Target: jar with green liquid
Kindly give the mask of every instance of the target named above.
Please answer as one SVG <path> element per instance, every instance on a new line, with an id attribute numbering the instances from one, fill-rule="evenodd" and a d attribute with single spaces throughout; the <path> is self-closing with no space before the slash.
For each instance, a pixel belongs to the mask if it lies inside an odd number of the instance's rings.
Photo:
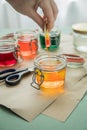
<path id="1" fill-rule="evenodd" d="M 61 34 L 59 30 L 57 30 L 59 29 L 55 27 L 49 32 L 50 38 L 50 40 L 51 44 L 49 48 L 48 46 L 48 51 L 54 51 L 58 49 L 60 44 L 60 36 Z M 40 44 L 42 49 L 46 49 L 45 38 L 45 34 L 44 33 L 40 33 L 39 37 L 40 39 Z"/>

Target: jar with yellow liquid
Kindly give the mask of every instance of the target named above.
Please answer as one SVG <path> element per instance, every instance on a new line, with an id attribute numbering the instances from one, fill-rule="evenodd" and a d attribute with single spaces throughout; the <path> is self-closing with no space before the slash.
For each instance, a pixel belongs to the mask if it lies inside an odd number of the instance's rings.
<path id="1" fill-rule="evenodd" d="M 31 84 L 34 88 L 39 89 L 47 93 L 47 92 L 50 93 L 64 92 L 65 77 L 66 73 L 66 62 L 65 58 L 57 55 L 49 54 L 50 55 L 46 54 L 41 55 L 37 56 L 34 62 L 34 73 L 32 79 L 32 84 Z"/>

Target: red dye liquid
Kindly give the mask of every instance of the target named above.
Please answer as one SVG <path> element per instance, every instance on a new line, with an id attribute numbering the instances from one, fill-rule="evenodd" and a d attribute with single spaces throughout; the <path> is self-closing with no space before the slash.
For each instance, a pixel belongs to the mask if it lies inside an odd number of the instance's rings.
<path id="1" fill-rule="evenodd" d="M 15 65 L 17 62 L 17 55 L 14 54 L 14 52 L 8 52 L 4 53 L 0 53 L 0 66 L 3 67 L 7 67 Z"/>
<path id="2" fill-rule="evenodd" d="M 24 59 L 31 59 L 35 57 L 37 53 L 38 48 L 37 44 L 38 40 L 36 39 L 30 40 L 34 37 L 33 36 L 25 35 L 23 36 L 21 36 L 18 41 L 18 43 L 20 47 L 20 51 L 23 58 Z"/>

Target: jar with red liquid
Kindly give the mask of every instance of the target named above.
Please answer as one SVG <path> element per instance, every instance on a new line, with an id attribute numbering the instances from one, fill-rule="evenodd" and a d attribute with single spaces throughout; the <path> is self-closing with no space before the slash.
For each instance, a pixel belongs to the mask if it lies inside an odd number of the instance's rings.
<path id="1" fill-rule="evenodd" d="M 3 39 L 5 40 L 1 39 L 0 40 L 0 67 L 9 67 L 14 65 L 18 62 L 19 58 L 20 57 L 21 60 L 21 57 L 19 55 L 18 53 L 20 52 L 19 49 L 18 44 L 17 46 L 17 41 L 14 39 Z"/>
<path id="2" fill-rule="evenodd" d="M 20 47 L 21 54 L 24 60 L 32 59 L 33 58 L 37 55 L 38 49 L 38 34 L 36 30 L 35 31 L 31 30 L 24 30 L 17 32 L 18 44 Z"/>

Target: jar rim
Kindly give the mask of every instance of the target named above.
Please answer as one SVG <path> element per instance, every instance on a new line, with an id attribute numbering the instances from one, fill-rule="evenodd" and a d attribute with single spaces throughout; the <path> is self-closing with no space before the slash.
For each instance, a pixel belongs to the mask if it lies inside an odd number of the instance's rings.
<path id="1" fill-rule="evenodd" d="M 0 47 L 0 52 L 8 51 L 12 51 L 15 50 L 16 46 L 17 48 L 17 44 L 16 40 L 0 40 L 0 44 L 1 42 Z"/>
<path id="2" fill-rule="evenodd" d="M 20 30 L 16 32 L 17 38 L 19 40 L 24 41 L 28 41 L 31 40 L 30 41 L 36 38 L 37 38 L 38 32 L 38 30 L 31 30 L 23 29 L 25 30 Z M 22 36 L 26 36 L 26 39 L 21 39 Z M 31 38 L 31 36 L 32 36 L 32 37 Z M 30 38 L 31 39 L 29 39 L 29 38 Z"/>
<path id="3" fill-rule="evenodd" d="M 35 58 L 34 63 L 35 67 L 41 70 L 50 72 L 55 71 L 61 70 L 61 69 L 65 68 L 66 64 L 66 59 L 63 57 L 56 55 L 49 55 L 43 54 L 45 55 L 39 55 Z"/>
<path id="4" fill-rule="evenodd" d="M 87 34 L 87 23 L 76 23 L 78 24 L 73 24 L 72 26 L 72 30 L 77 33 L 83 34 Z"/>
<path id="5" fill-rule="evenodd" d="M 60 31 L 59 27 L 55 26 L 49 31 L 49 35 L 52 37 L 54 37 L 54 35 L 60 35 L 61 33 L 61 29 Z M 41 30 L 40 29 L 40 34 L 44 36 L 46 34 Z"/>

